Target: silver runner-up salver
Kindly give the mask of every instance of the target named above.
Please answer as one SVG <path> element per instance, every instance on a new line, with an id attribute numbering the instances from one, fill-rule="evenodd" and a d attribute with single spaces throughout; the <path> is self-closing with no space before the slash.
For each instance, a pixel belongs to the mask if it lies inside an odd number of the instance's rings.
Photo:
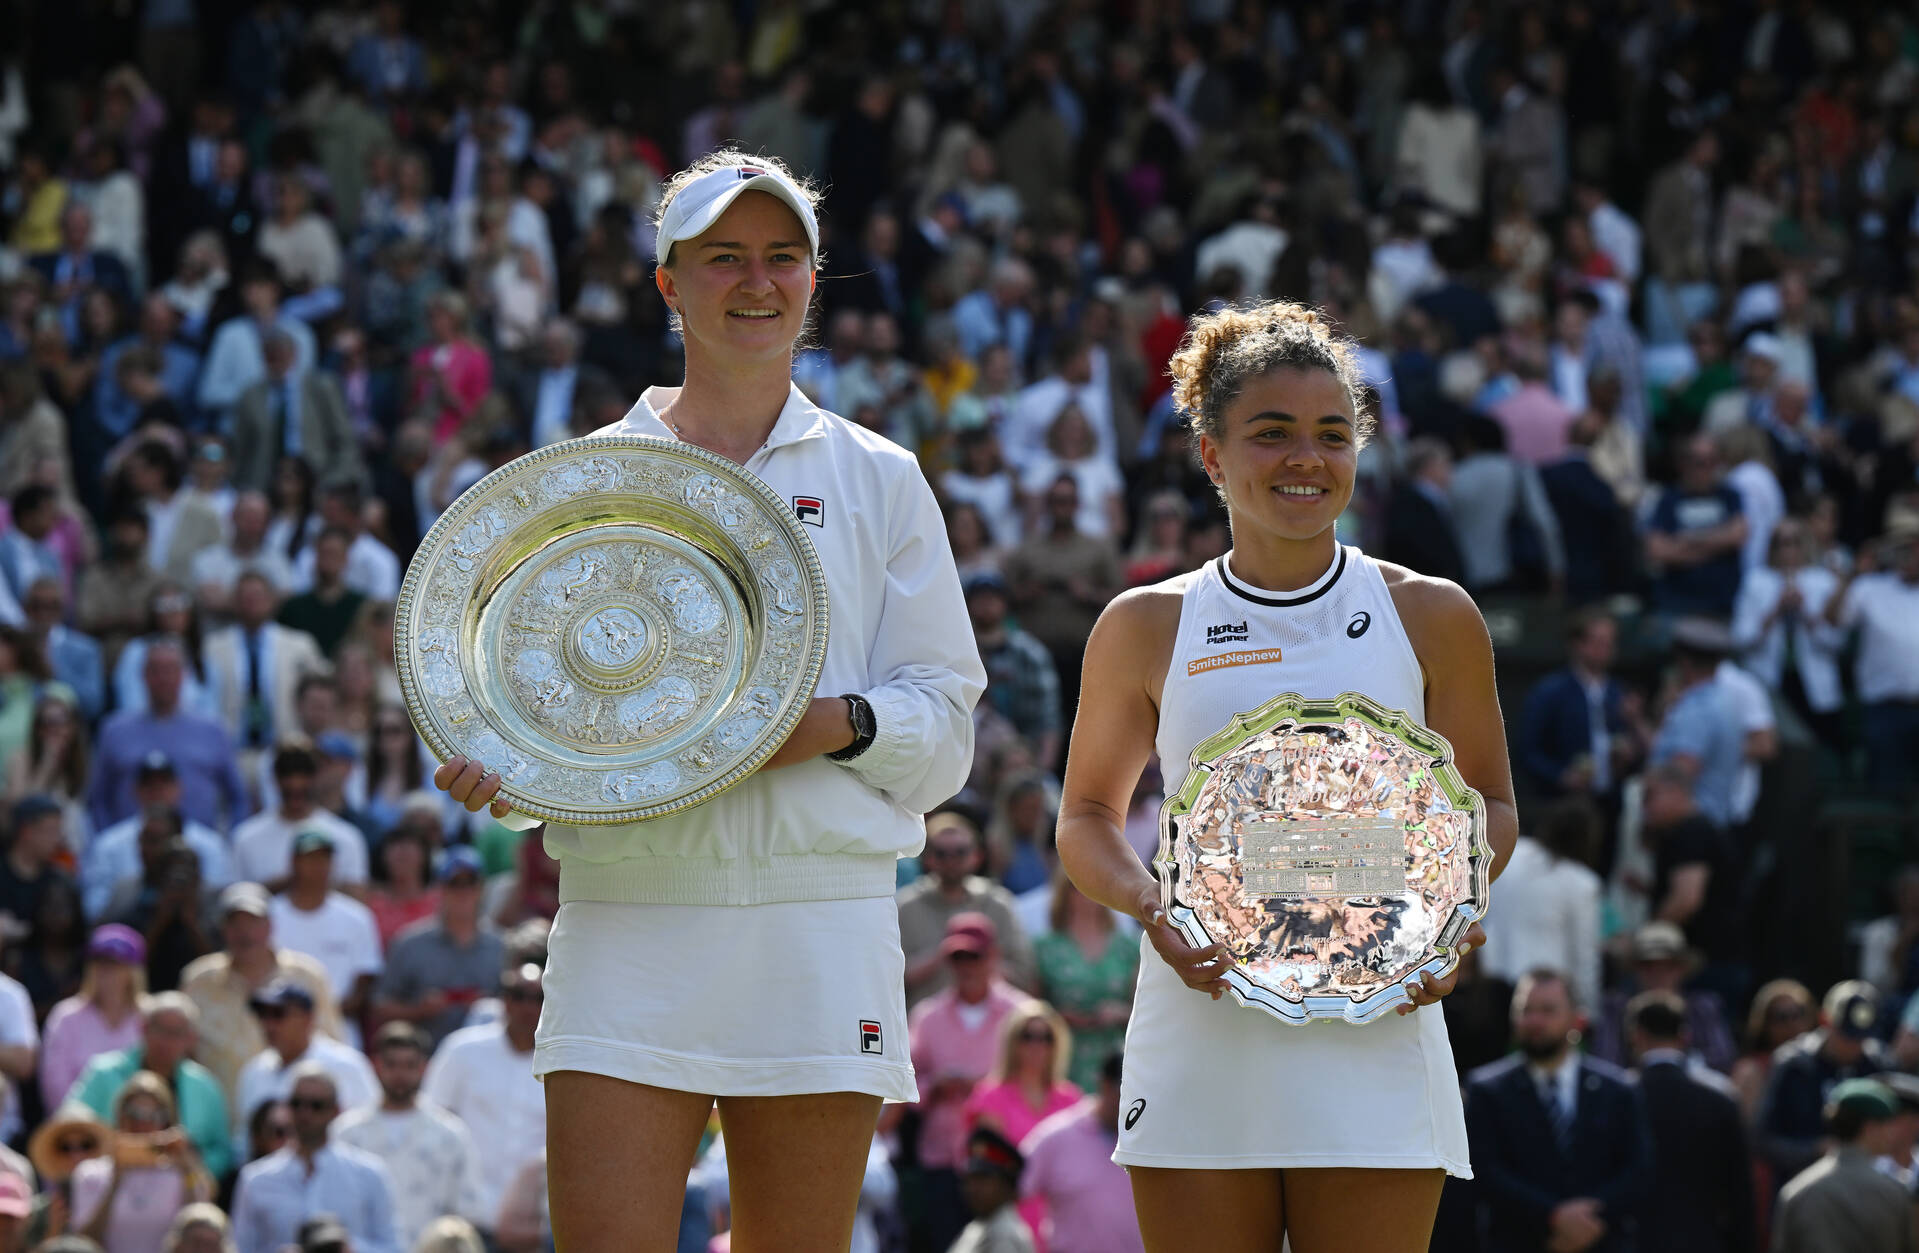
<path id="1" fill-rule="evenodd" d="M 1195 947 L 1220 942 L 1234 962 L 1225 978 L 1236 1000 L 1294 1024 L 1323 1018 L 1366 1023 L 1409 999 L 1405 988 L 1427 970 L 1440 977 L 1456 966 L 1455 943 L 1487 907 L 1492 851 L 1485 838 L 1484 800 L 1461 780 L 1446 739 L 1362 695 L 1350 692 L 1325 701 L 1283 693 L 1196 746 L 1184 784 L 1163 804 L 1157 871 L 1167 917 Z"/>
<path id="2" fill-rule="evenodd" d="M 460 496 L 427 533 L 405 576 L 395 613 L 395 664 L 412 722 L 439 760 L 460 754 L 500 772 L 502 799 L 529 816 L 575 825 L 627 824 L 693 807 L 741 781 L 778 749 L 812 700 L 825 657 L 828 617 L 825 579 L 816 553 L 789 503 L 738 464 L 687 443 L 644 436 L 598 436 L 545 447 L 491 473 Z"/>

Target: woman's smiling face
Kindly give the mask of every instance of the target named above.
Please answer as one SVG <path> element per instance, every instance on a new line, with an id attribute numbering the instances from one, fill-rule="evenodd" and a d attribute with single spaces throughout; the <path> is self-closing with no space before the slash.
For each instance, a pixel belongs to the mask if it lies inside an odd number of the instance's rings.
<path id="1" fill-rule="evenodd" d="M 1237 535 L 1248 525 L 1286 540 L 1308 540 L 1330 528 L 1351 501 L 1357 464 L 1357 421 L 1352 398 L 1338 377 L 1325 369 L 1285 366 L 1248 380 L 1238 396 L 1224 409 L 1220 435 L 1202 434 L 1200 455 L 1210 476 L 1223 490 Z"/>
<path id="2" fill-rule="evenodd" d="M 804 227 L 792 209 L 771 194 L 750 190 L 738 196 L 707 232 L 673 245 L 670 266 L 659 267 L 656 280 L 664 300 L 681 315 L 687 346 L 724 354 L 727 361 L 740 364 L 789 356 L 804 326 L 814 285 L 813 263 Z"/>

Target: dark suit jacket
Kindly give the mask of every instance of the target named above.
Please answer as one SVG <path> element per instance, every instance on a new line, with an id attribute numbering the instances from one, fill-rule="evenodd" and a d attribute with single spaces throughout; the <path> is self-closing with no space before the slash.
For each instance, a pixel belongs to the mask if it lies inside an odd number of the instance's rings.
<path id="1" fill-rule="evenodd" d="M 1586 692 L 1569 667 L 1548 674 L 1528 693 L 1521 712 L 1514 751 L 1516 763 L 1540 793 L 1550 798 L 1561 794 L 1559 779 L 1576 757 L 1591 750 L 1590 714 Z M 1603 715 L 1607 732 L 1616 734 L 1625 728 L 1621 688 L 1616 680 L 1607 679 L 1604 690 Z"/>
<path id="2" fill-rule="evenodd" d="M 1578 1097 L 1569 1150 L 1562 1150 L 1552 1128 L 1551 1119 L 1523 1057 L 1515 1055 L 1473 1072 L 1467 1085 L 1465 1109 L 1475 1180 L 1486 1217 L 1487 1253 L 1539 1253 L 1547 1241 L 1550 1212 L 1563 1201 L 1587 1196 L 1600 1202 L 1608 1233 L 1589 1253 L 1636 1253 L 1636 1226 L 1650 1180 L 1654 1151 L 1642 1096 L 1621 1070 L 1589 1058 L 1579 1057 Z"/>
<path id="3" fill-rule="evenodd" d="M 1450 521 L 1437 505 L 1409 483 L 1397 486 L 1388 504 L 1385 531 L 1384 558 L 1428 576 L 1464 581 L 1464 568 L 1455 532 Z"/>
<path id="4" fill-rule="evenodd" d="M 502 365 L 495 376 L 496 389 L 504 392 L 512 401 L 520 435 L 529 439 L 534 435 L 538 414 L 540 386 L 545 369 L 538 365 Z M 581 362 L 574 382 L 573 403 L 576 409 L 583 394 L 598 389 L 620 390 L 614 378 L 600 367 Z"/>
<path id="5" fill-rule="evenodd" d="M 365 483 L 364 468 L 341 394 L 330 376 L 320 371 L 310 371 L 301 379 L 298 404 L 302 455 L 315 468 L 317 481 L 322 484 L 349 478 Z M 244 391 L 233 409 L 233 484 L 242 489 L 269 490 L 280 449 L 269 383 L 263 380 Z"/>
<path id="6" fill-rule="evenodd" d="M 230 272 L 237 273 L 254 256 L 256 235 L 263 215 L 255 203 L 252 191 L 253 171 L 249 170 L 233 190 L 231 197 L 223 201 L 216 186 L 188 191 L 189 205 L 184 217 L 186 233 L 190 235 L 201 230 L 211 230 L 220 235 L 228 252 Z M 178 258 L 169 258 L 169 268 Z"/>
<path id="7" fill-rule="evenodd" d="M 1632 551 L 1634 540 L 1628 528 L 1627 516 L 1612 489 L 1582 455 L 1568 457 L 1540 469 L 1543 488 L 1559 523 L 1567 563 L 1566 583 L 1569 600 L 1575 605 L 1596 600 L 1626 588 L 1628 571 L 1623 557 Z"/>
<path id="8" fill-rule="evenodd" d="M 114 294 L 124 311 L 131 300 L 132 292 L 131 280 L 125 265 L 117 256 L 107 252 L 93 251 L 89 255 L 92 272 L 92 285 Z M 61 252 L 33 255 L 29 263 L 51 288 L 55 284 Z"/>
<path id="9" fill-rule="evenodd" d="M 1742 1115 L 1734 1095 L 1690 1073 L 1683 1065 L 1663 1060 L 1645 1067 L 1638 1075 L 1654 1143 L 1655 1170 L 1642 1214 L 1641 1253 L 1750 1253 L 1757 1245 L 1752 1167 Z"/>

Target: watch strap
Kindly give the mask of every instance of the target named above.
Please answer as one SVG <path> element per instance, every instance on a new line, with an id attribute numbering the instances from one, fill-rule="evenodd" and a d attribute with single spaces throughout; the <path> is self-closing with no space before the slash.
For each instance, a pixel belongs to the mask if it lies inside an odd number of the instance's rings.
<path id="1" fill-rule="evenodd" d="M 826 754 L 829 760 L 840 762 L 848 762 L 857 758 L 870 748 L 876 736 L 876 720 L 872 706 L 865 698 L 855 693 L 845 693 L 840 698 L 848 702 L 850 718 L 855 732 L 855 740 L 845 748 Z"/>

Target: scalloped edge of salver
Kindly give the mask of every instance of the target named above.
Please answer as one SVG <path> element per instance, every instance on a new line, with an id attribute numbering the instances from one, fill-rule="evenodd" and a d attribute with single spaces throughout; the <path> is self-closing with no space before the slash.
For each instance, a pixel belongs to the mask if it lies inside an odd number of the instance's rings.
<path id="1" fill-rule="evenodd" d="M 1187 776 L 1161 807 L 1159 845 L 1155 862 L 1162 906 L 1170 922 L 1197 948 L 1216 942 L 1190 907 L 1177 899 L 1178 871 L 1174 850 L 1177 821 L 1187 815 L 1213 769 L 1213 758 L 1251 737 L 1272 730 L 1287 721 L 1338 724 L 1351 717 L 1398 739 L 1428 758 L 1437 784 L 1455 809 L 1471 815 L 1467 852 L 1471 900 L 1456 905 L 1434 939 L 1438 954 L 1411 970 L 1407 979 L 1362 997 L 1312 992 L 1295 1001 L 1253 980 L 1235 964 L 1222 978 L 1234 999 L 1244 1007 L 1264 1010 L 1280 1021 L 1296 1025 L 1319 1021 L 1370 1022 L 1411 999 L 1406 988 L 1424 972 L 1441 979 L 1458 967 L 1457 938 L 1489 912 L 1491 864 L 1495 855 L 1487 838 L 1484 796 L 1465 782 L 1456 765 L 1451 744 L 1443 735 L 1414 721 L 1405 711 L 1389 708 L 1363 693 L 1348 691 L 1330 699 L 1310 699 L 1297 692 L 1281 693 L 1254 709 L 1234 714 L 1223 728 L 1196 745 L 1190 754 Z"/>
<path id="2" fill-rule="evenodd" d="M 414 669 L 412 619 L 426 574 L 420 554 L 433 552 L 443 533 L 454 529 L 500 479 L 525 472 L 525 468 L 566 455 L 587 452 L 649 449 L 684 458 L 714 471 L 760 500 L 802 559 L 817 629 L 812 633 L 798 690 L 814 693 L 824 668 L 830 620 L 826 581 L 818 553 L 787 502 L 766 483 L 739 464 L 710 451 L 682 441 L 638 434 L 586 436 L 535 450 L 487 474 L 452 502 L 422 539 L 406 572 L 394 610 L 394 664 L 410 722 L 441 764 L 458 751 L 432 720 L 421 715 L 423 702 Z M 754 750 L 731 769 L 693 792 L 661 804 L 632 806 L 622 810 L 586 811 L 544 804 L 502 779 L 498 797 L 506 800 L 514 811 L 542 821 L 581 826 L 619 826 L 654 819 L 696 807 L 739 784 L 763 765 L 798 725 L 811 699 L 797 700 L 773 723 Z"/>

